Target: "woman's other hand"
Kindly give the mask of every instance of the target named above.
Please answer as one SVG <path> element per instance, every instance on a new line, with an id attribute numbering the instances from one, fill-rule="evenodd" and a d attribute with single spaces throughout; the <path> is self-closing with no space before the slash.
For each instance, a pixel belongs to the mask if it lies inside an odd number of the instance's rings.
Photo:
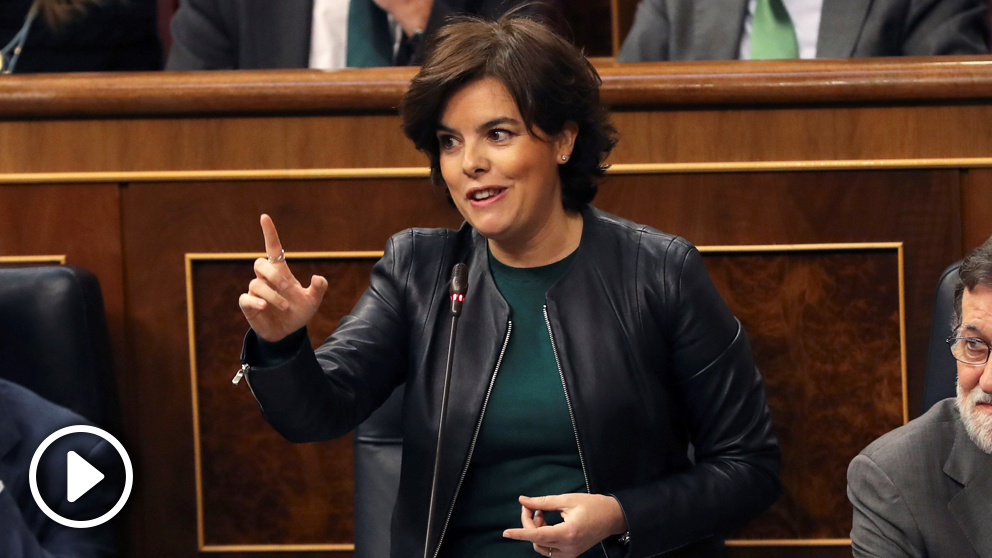
<path id="1" fill-rule="evenodd" d="M 328 285 L 327 280 L 323 276 L 313 275 L 309 288 L 304 288 L 292 273 L 282 255 L 283 249 L 273 222 L 268 215 L 262 214 L 260 220 L 266 251 L 270 259 L 260 258 L 254 262 L 255 279 L 250 282 L 248 292 L 240 295 L 239 304 L 252 329 L 264 340 L 274 342 L 282 339 L 307 324 L 315 314 Z"/>
<path id="2" fill-rule="evenodd" d="M 614 497 L 596 494 L 573 493 L 569 494 L 535 497 L 520 496 L 519 500 L 522 505 L 521 520 L 523 528 L 504 530 L 503 537 L 532 542 L 535 551 L 544 556 L 550 555 L 554 558 L 575 558 L 607 537 L 624 533 L 627 529 L 621 506 Z M 544 519 L 542 511 L 559 511 L 563 519 L 562 523 L 548 526 Z"/>

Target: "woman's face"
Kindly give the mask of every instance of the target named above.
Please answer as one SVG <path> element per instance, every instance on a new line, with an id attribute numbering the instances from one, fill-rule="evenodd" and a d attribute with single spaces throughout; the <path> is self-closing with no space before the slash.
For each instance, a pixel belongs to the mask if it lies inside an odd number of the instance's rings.
<path id="1" fill-rule="evenodd" d="M 494 78 L 483 78 L 467 84 L 451 96 L 443 111 L 438 131 L 441 171 L 455 205 L 470 225 L 492 241 L 510 244 L 527 244 L 538 235 L 555 233 L 554 229 L 564 215 L 558 170 L 562 155 L 570 156 L 575 134 L 575 126 L 569 126 L 559 135 L 549 138 L 535 128 L 538 137 L 529 134 L 515 101 L 501 81 Z"/>

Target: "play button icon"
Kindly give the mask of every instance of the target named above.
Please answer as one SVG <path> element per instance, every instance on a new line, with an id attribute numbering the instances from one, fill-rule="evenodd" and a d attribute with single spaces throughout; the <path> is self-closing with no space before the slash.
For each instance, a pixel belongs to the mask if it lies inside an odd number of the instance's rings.
<path id="1" fill-rule="evenodd" d="M 133 469 L 128 455 L 122 444 L 108 432 L 90 425 L 77 425 L 63 428 L 48 436 L 36 449 L 30 464 L 28 479 L 30 491 L 39 509 L 53 521 L 69 528 L 87 528 L 102 525 L 118 514 L 127 502 L 133 485 Z M 43 476 L 43 488 L 39 488 L 39 465 L 43 458 L 49 465 L 43 468 L 50 471 L 59 470 L 58 476 Z M 79 443 L 79 435 L 90 435 L 103 440 L 90 441 L 76 446 L 87 458 L 65 446 Z M 97 510 L 94 514 L 80 518 L 77 513 L 80 509 Z M 60 490 L 53 492 L 53 487 L 61 484 L 61 478 L 65 478 L 64 493 Z M 114 455 L 111 463 L 107 461 L 108 454 L 112 456 L 116 452 L 119 456 L 119 462 Z M 53 510 L 54 506 L 71 517 L 66 517 Z M 43 493 L 47 492 L 50 502 L 46 502 Z M 103 470 L 91 463 L 93 459 Z M 61 476 L 62 465 L 66 476 Z M 60 441 L 70 435 L 76 436 Z M 100 489 L 92 490 L 100 484 Z"/>
<path id="2" fill-rule="evenodd" d="M 106 476 L 94 467 L 74 451 L 67 452 L 67 500 L 73 503 L 104 479 Z"/>

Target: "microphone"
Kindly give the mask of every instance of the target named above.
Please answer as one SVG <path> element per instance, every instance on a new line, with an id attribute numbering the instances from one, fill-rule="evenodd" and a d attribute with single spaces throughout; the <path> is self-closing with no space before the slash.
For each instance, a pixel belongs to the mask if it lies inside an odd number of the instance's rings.
<path id="1" fill-rule="evenodd" d="M 434 467 L 425 540 L 424 558 L 429 558 L 430 529 L 434 518 L 436 493 L 439 474 L 443 435 L 447 412 L 451 373 L 453 361 L 457 322 L 462 312 L 462 308 L 468 286 L 468 267 L 463 263 L 456 263 L 452 270 L 449 290 L 451 301 L 450 311 L 452 318 L 442 396 Z"/>
<path id="2" fill-rule="evenodd" d="M 458 263 L 453 267 L 449 291 L 451 298 L 451 315 L 455 317 L 460 317 L 463 301 L 468 288 L 467 281 L 467 266 L 463 263 Z"/>

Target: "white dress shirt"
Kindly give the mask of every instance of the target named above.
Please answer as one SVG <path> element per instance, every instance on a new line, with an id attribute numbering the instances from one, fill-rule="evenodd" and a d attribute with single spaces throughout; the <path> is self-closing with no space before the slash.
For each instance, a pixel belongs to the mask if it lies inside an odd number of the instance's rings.
<path id="1" fill-rule="evenodd" d="M 799 58 L 804 59 L 811 59 L 816 57 L 816 52 L 823 0 L 782 0 L 790 16 L 796 33 L 799 49 Z M 744 22 L 744 29 L 739 51 L 739 58 L 743 60 L 750 59 L 751 38 L 753 18 L 758 0 L 749 0 L 747 13 Z"/>

